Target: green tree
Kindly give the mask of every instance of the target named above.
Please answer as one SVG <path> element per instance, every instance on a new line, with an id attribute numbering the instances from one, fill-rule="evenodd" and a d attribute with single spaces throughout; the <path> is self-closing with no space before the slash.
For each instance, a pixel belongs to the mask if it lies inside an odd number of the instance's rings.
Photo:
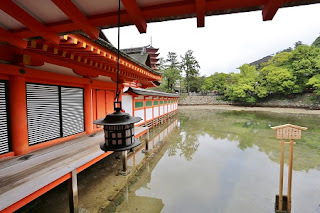
<path id="1" fill-rule="evenodd" d="M 258 77 L 258 73 L 256 70 L 255 66 L 251 66 L 247 64 L 245 64 L 240 67 L 239 66 L 240 72 L 239 74 L 234 74 L 234 73 L 230 75 L 230 79 L 228 79 L 228 83 L 226 91 L 225 96 L 229 100 L 233 101 L 248 102 L 254 102 L 256 101 L 255 92 L 255 88 L 257 84 Z"/>
<path id="2" fill-rule="evenodd" d="M 204 91 L 208 91 L 217 90 L 218 92 L 218 94 L 224 94 L 224 92 L 226 88 L 226 84 L 227 80 L 230 76 L 229 74 L 223 73 L 214 73 L 214 74 L 206 78 L 203 84 L 202 88 Z"/>
<path id="3" fill-rule="evenodd" d="M 303 92 L 306 87 L 306 85 L 309 80 L 313 76 L 317 74 L 320 74 L 320 49 L 315 47 L 316 46 L 299 45 L 293 52 L 292 62 L 292 66 L 293 74 L 296 78 L 297 79 L 296 84 L 299 88 L 299 92 Z"/>
<path id="4" fill-rule="evenodd" d="M 261 71 L 261 73 L 264 73 L 265 79 L 266 80 L 264 86 L 268 92 L 268 94 L 282 94 L 286 95 L 298 92 L 300 88 L 295 85 L 296 80 L 291 71 L 284 67 L 279 67 L 271 65 L 268 66 L 264 67 Z M 258 97 L 263 97 L 260 93 Z"/>
<path id="5" fill-rule="evenodd" d="M 318 75 L 314 75 L 312 78 L 311 77 L 307 83 L 308 86 L 311 86 L 315 88 L 314 92 L 319 96 L 320 94 L 320 74 L 316 74 Z"/>
<path id="6" fill-rule="evenodd" d="M 185 79 L 187 87 L 187 91 L 189 95 L 190 92 L 190 84 L 192 80 L 194 80 L 195 77 L 199 76 L 199 72 L 200 66 L 194 55 L 192 50 L 188 50 L 184 55 L 185 56 L 181 56 L 181 60 L 182 60 L 181 64 L 181 68 L 185 73 Z"/>
<path id="7" fill-rule="evenodd" d="M 162 71 L 163 75 L 163 82 L 160 87 L 161 90 L 167 92 L 174 92 L 175 85 L 177 80 L 181 79 L 181 75 L 180 64 L 178 60 L 177 59 L 178 57 L 176 53 L 174 52 L 168 52 L 167 59 L 163 59 Z"/>
<path id="8" fill-rule="evenodd" d="M 198 92 L 203 92 L 202 87 L 206 78 L 205 76 L 197 76 L 193 78 L 192 78 L 190 82 L 190 91 L 200 93 Z"/>

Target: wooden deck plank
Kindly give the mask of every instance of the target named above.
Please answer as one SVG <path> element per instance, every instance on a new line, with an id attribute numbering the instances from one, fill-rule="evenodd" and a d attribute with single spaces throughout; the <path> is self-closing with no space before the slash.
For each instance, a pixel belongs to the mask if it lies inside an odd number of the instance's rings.
<path id="1" fill-rule="evenodd" d="M 15 203 L 45 186 L 76 169 L 105 153 L 100 149 L 99 145 L 103 140 L 104 136 L 102 130 L 93 137 L 85 136 L 81 136 L 73 140 L 40 150 L 34 151 L 28 155 L 32 155 L 26 160 L 21 160 L 20 157 L 16 157 L 6 160 L 0 161 L 0 211 Z M 135 131 L 136 135 L 140 134 L 148 129 L 148 127 L 135 127 Z"/>

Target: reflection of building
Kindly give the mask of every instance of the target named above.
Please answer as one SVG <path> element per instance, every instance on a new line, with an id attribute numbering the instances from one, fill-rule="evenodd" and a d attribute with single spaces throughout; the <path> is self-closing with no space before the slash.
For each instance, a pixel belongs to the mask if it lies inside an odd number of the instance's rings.
<path id="1" fill-rule="evenodd" d="M 163 140 L 177 125 L 178 124 L 178 120 L 176 118 L 175 120 L 171 122 L 169 120 L 166 124 L 160 125 L 154 129 L 152 129 L 152 131 L 150 135 L 150 139 L 148 141 L 148 147 L 150 151 L 153 151 Z M 141 145 L 138 149 L 134 150 L 134 152 L 129 155 L 128 160 L 128 166 L 132 166 L 134 167 L 141 163 L 145 157 L 145 154 L 141 151 L 146 147 Z"/>

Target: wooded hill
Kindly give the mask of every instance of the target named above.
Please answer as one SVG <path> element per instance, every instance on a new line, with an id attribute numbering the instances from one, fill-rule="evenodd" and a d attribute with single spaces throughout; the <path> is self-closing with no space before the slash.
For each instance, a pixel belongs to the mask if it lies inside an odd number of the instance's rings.
<path id="1" fill-rule="evenodd" d="M 283 95 L 288 96 L 296 94 L 300 94 L 306 92 L 314 92 L 318 95 L 320 95 L 320 37 L 318 37 L 311 46 L 306 45 L 296 41 L 294 49 L 289 48 L 276 54 L 265 62 L 253 64 L 245 64 L 239 67 L 240 73 L 232 73 L 228 74 L 224 73 L 216 73 L 206 78 L 202 86 L 202 91 L 211 91 L 215 90 L 227 100 L 231 101 L 246 102 L 256 102 L 257 100 L 276 95 Z"/>

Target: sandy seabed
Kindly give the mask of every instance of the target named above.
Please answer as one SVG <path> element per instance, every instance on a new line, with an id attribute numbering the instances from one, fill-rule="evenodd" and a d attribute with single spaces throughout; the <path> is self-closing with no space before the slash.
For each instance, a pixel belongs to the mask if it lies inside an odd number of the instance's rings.
<path id="1" fill-rule="evenodd" d="M 178 109 L 209 109 L 224 110 L 243 111 L 258 111 L 265 112 L 284 113 L 304 114 L 309 114 L 320 115 L 320 110 L 313 110 L 297 108 L 281 108 L 261 107 L 246 107 L 242 106 L 224 105 L 191 105 L 189 106 L 178 106 Z"/>

